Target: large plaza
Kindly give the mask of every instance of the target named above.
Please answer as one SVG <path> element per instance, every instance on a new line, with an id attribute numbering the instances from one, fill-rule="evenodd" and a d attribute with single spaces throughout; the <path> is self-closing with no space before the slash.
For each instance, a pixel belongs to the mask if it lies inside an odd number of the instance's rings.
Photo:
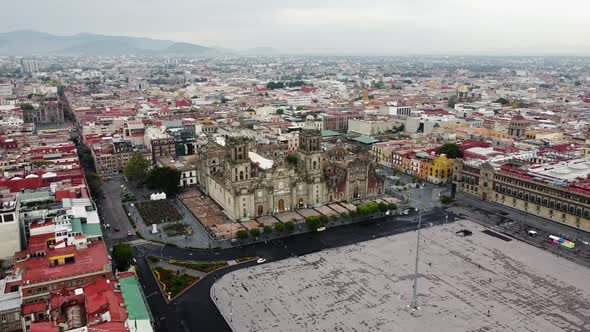
<path id="1" fill-rule="evenodd" d="M 590 330 L 590 286 L 587 282 L 590 269 L 498 233 L 491 232 L 485 233 L 483 226 L 463 220 L 454 223 L 425 229 L 421 233 L 418 296 L 419 310 L 413 311 L 407 307 L 411 303 L 416 247 L 416 232 L 406 233 L 240 270 L 226 275 L 214 285 L 211 294 L 220 311 L 234 331 L 584 331 Z M 464 229 L 470 230 L 473 235 L 461 237 L 455 233 Z"/>

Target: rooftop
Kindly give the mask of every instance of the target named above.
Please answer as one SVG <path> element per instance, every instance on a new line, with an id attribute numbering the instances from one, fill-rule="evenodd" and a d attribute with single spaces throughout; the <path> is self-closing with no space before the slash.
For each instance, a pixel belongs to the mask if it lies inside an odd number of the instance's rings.
<path id="1" fill-rule="evenodd" d="M 455 223 L 426 229 L 422 232 L 420 276 L 418 284 L 418 302 L 420 310 L 413 312 L 406 307 L 411 303 L 416 239 L 416 232 L 410 232 L 235 271 L 225 276 L 214 285 L 214 292 L 219 310 L 229 320 L 229 304 L 231 300 L 234 331 L 516 331 L 586 331 L 590 329 L 590 322 L 587 309 L 590 305 L 590 286 L 582 276 L 590 275 L 590 269 L 516 240 L 505 240 L 483 233 L 484 228 L 472 222 L 464 220 Z M 472 236 L 460 237 L 454 233 L 462 228 L 473 231 Z"/>
<path id="2" fill-rule="evenodd" d="M 24 270 L 23 281 L 23 286 L 48 281 L 57 280 L 76 275 L 95 272 L 103 271 L 110 262 L 105 245 L 102 241 L 87 245 L 88 248 L 71 251 L 72 245 L 62 249 L 68 249 L 68 253 L 62 252 L 66 250 L 59 249 L 51 249 L 47 252 L 47 256 L 42 257 L 30 258 L 27 260 L 16 264 L 18 268 Z M 49 257 L 55 256 L 59 250 L 59 254 L 68 254 L 75 253 L 75 262 L 53 267 L 49 265 Z"/>
<path id="3" fill-rule="evenodd" d="M 150 320 L 150 315 L 145 301 L 137 279 L 134 275 L 129 277 L 126 277 L 119 280 L 120 284 L 121 291 L 125 302 L 125 304 L 130 320 Z"/>

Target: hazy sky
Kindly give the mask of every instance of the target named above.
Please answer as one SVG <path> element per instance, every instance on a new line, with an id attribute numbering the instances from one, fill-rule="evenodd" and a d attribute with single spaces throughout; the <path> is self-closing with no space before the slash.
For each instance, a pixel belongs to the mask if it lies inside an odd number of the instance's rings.
<path id="1" fill-rule="evenodd" d="M 81 32 L 161 38 L 236 49 L 269 46 L 285 52 L 306 53 L 442 54 L 537 54 L 541 53 L 564 54 L 590 54 L 590 0 L 341 0 L 108 0 L 0 0 L 0 31 L 30 29 L 59 34 L 73 34 Z"/>

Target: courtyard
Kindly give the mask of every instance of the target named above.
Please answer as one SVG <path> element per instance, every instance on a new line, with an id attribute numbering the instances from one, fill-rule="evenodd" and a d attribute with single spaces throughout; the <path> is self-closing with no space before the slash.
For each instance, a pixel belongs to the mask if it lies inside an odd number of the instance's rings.
<path id="1" fill-rule="evenodd" d="M 405 233 L 244 269 L 227 274 L 212 287 L 211 296 L 221 313 L 234 331 L 505 331 L 590 331 L 590 285 L 586 282 L 590 269 L 524 243 L 492 232 L 484 233 L 485 228 L 466 219 L 453 223 L 424 229 L 421 234 L 418 291 L 418 310 L 414 311 L 407 307 L 411 303 L 416 243 L 416 232 Z M 469 230 L 471 235 L 462 237 L 455 234 L 460 230 Z"/>

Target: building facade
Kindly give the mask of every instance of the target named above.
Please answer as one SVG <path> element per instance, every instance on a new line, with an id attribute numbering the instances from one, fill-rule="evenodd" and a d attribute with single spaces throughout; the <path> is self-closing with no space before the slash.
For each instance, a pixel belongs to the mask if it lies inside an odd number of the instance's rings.
<path id="1" fill-rule="evenodd" d="M 504 205 L 528 213 L 589 232 L 590 228 L 590 184 L 587 180 L 571 183 L 539 173 L 532 172 L 509 164 L 495 166 L 488 162 L 478 165 L 473 165 L 462 160 L 455 160 L 453 182 L 457 191 L 475 196 L 484 201 L 488 201 Z"/>
<path id="2" fill-rule="evenodd" d="M 369 160 L 339 163 L 335 161 L 329 161 L 330 166 L 326 167 L 322 149 L 320 133 L 309 120 L 305 127 L 299 134 L 299 148 L 296 154 L 297 163 L 289 163 L 282 157 L 275 160 L 270 156 L 262 156 L 255 152 L 256 148 L 252 139 L 247 137 L 231 136 L 226 139 L 224 144 L 210 142 L 200 150 L 197 162 L 197 182 L 206 193 L 221 206 L 227 215 L 236 220 L 326 204 L 331 201 L 343 201 L 364 198 L 371 195 L 376 196 L 383 193 L 383 180 L 377 177 L 373 169 L 373 163 Z M 327 183 L 327 176 L 335 176 L 337 174 L 337 180 Z"/>

